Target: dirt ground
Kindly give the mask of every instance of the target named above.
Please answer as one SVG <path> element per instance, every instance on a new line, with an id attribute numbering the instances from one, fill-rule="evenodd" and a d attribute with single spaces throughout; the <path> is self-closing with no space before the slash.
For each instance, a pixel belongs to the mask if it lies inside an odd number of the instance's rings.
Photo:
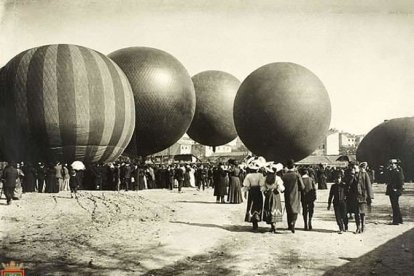
<path id="1" fill-rule="evenodd" d="M 326 210 L 328 191 L 319 191 L 312 231 L 302 231 L 303 224 L 300 214 L 297 225 L 298 229 L 294 235 L 286 229 L 286 216 L 283 222 L 278 224 L 279 234 L 270 234 L 265 223 L 260 223 L 260 233 L 251 233 L 251 225 L 243 221 L 246 204 L 216 204 L 212 189 L 204 191 L 188 188 L 181 194 L 167 190 L 149 190 L 136 192 L 80 191 L 78 199 L 72 199 L 67 191 L 56 194 L 24 194 L 23 199 L 7 206 L 4 197 L 0 200 L 0 233 L 1 241 L 0 262 L 16 261 L 24 264 L 26 275 L 413 275 L 414 267 L 414 183 L 405 185 L 406 190 L 400 201 L 405 221 L 401 226 L 388 225 L 391 211 L 388 197 L 384 195 L 385 185 L 374 185 L 375 197 L 365 233 L 354 235 L 355 223 L 351 220 L 349 232 L 338 236 L 333 211 Z"/>

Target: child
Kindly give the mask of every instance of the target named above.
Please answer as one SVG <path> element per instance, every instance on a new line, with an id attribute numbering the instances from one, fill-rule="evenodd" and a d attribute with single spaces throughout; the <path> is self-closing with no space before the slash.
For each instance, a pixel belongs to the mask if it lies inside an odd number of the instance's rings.
<path id="1" fill-rule="evenodd" d="M 339 173 L 335 178 L 335 182 L 331 187 L 328 201 L 328 205 L 327 209 L 330 210 L 331 203 L 333 199 L 333 202 L 335 215 L 337 223 L 339 227 L 339 231 L 338 234 L 342 234 L 348 230 L 348 222 L 347 213 L 346 198 L 348 193 L 346 183 L 342 179 Z"/>
<path id="2" fill-rule="evenodd" d="M 79 186 L 79 180 L 77 176 L 76 177 L 76 172 L 75 170 L 71 170 L 70 175 L 69 181 L 69 185 L 71 193 L 71 198 L 73 198 L 73 194 L 75 194 L 75 198 L 77 198 L 77 190 Z"/>

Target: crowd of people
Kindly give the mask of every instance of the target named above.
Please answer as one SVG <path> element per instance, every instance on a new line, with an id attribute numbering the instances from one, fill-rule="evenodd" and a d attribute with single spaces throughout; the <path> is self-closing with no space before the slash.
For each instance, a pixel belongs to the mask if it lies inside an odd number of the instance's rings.
<path id="1" fill-rule="evenodd" d="M 281 194 L 284 193 L 284 207 L 287 218 L 288 229 L 294 234 L 298 214 L 302 211 L 305 230 L 312 230 L 312 219 L 314 212 L 314 203 L 317 197 L 317 189 L 326 189 L 325 179 L 320 180 L 321 173 L 315 174 L 311 167 L 302 167 L 296 168 L 293 160 L 287 161 L 285 167 L 280 163 L 275 165 L 271 162 L 266 162 L 259 158 L 249 160 L 247 166 L 247 174 L 243 183 L 244 188 L 248 193 L 248 200 L 245 221 L 253 223 L 253 231 L 257 231 L 259 222 L 263 220 L 271 226 L 270 231 L 276 234 L 276 222 L 281 221 L 283 216 L 281 200 Z M 366 228 L 366 212 L 370 208 L 374 195 L 372 188 L 374 174 L 368 168 L 367 162 L 361 162 L 358 166 L 351 161 L 346 169 L 339 168 L 332 171 L 332 178 L 334 183 L 330 188 L 327 208 L 329 211 L 333 202 L 336 220 L 339 228 L 339 234 L 348 231 L 348 217 L 355 218 L 356 228 L 355 234 L 363 233 Z M 399 205 L 399 197 L 402 193 L 404 182 L 404 174 L 398 160 L 392 159 L 384 173 L 384 180 L 387 185 L 386 193 L 390 198 L 391 205 L 393 212 L 393 219 L 392 224 L 397 225 L 403 223 Z"/>
<path id="2" fill-rule="evenodd" d="M 333 207 L 340 234 L 348 230 L 348 217 L 355 217 L 356 233 L 365 232 L 365 214 L 370 207 L 373 197 L 372 184 L 374 180 L 374 172 L 368 169 L 366 161 L 357 165 L 351 162 L 347 168 L 331 168 L 324 165 L 295 167 L 293 160 L 287 161 L 285 165 L 268 162 L 262 157 L 251 157 L 240 165 L 235 159 L 215 165 L 207 164 L 192 164 L 183 162 L 176 164 L 147 164 L 127 162 L 119 162 L 107 164 L 92 164 L 80 169 L 62 163 L 50 164 L 10 163 L 5 167 L 0 166 L 3 185 L 2 191 L 5 195 L 8 203 L 21 198 L 23 193 L 37 192 L 42 193 L 57 193 L 61 191 L 71 191 L 71 196 L 77 198 L 77 189 L 95 190 L 134 191 L 157 188 L 183 191 L 182 187 L 195 187 L 199 190 L 213 188 L 216 203 L 240 204 L 247 199 L 247 206 L 245 221 L 253 223 L 253 231 L 257 231 L 259 222 L 264 221 L 270 225 L 270 231 L 276 233 L 276 223 L 281 221 L 284 210 L 287 216 L 288 229 L 294 233 L 298 214 L 302 212 L 305 230 L 312 230 L 312 220 L 314 212 L 314 203 L 317 197 L 317 190 L 327 189 L 327 182 L 333 182 L 329 194 L 327 210 Z M 392 159 L 380 176 L 387 185 L 386 193 L 389 197 L 393 211 L 393 224 L 403 223 L 399 205 L 399 197 L 403 191 L 404 175 L 398 160 Z M 284 193 L 284 209 L 281 198 Z"/>

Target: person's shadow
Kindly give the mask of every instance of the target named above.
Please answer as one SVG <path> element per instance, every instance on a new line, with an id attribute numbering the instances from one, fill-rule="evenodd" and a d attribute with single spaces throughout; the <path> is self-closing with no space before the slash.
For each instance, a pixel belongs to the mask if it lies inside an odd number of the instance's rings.
<path id="1" fill-rule="evenodd" d="M 171 221 L 171 223 L 181 224 L 199 227 L 217 228 L 232 232 L 239 232 L 237 233 L 246 232 L 253 232 L 252 227 L 251 225 L 218 225 L 214 224 L 198 223 L 187 222 L 177 221 Z M 321 229 L 315 229 L 308 231 L 307 232 L 332 233 L 333 233 L 337 232 L 333 230 Z M 259 229 L 255 232 L 260 233 L 268 233 L 270 228 L 266 227 L 259 227 Z M 287 234 L 291 231 L 285 228 L 277 228 L 278 233 L 276 234 Z M 294 230 L 301 231 L 305 231 L 305 230 L 299 228 Z"/>
<path id="2" fill-rule="evenodd" d="M 220 203 L 208 201 L 176 201 L 179 203 L 187 203 L 202 204 L 216 204 L 220 205 Z M 221 204 L 224 205 L 226 204 Z"/>

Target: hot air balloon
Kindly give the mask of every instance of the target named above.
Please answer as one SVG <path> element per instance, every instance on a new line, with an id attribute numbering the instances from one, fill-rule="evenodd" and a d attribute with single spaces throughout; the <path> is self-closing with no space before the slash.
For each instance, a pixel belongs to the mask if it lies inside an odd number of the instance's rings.
<path id="1" fill-rule="evenodd" d="M 194 115 L 195 109 L 195 96 L 194 87 L 189 74 L 182 64 L 175 58 L 171 55 L 163 51 L 157 49 L 144 47 L 131 47 L 118 50 L 110 54 L 109 57 L 118 64 L 125 73 L 129 80 L 134 94 L 136 114 L 136 125 L 133 138 L 127 148 L 126 152 L 133 155 L 144 156 L 159 152 L 169 147 L 178 141 L 185 133 L 189 127 Z"/>
<path id="2" fill-rule="evenodd" d="M 1 92 L 3 88 L 5 83 L 4 76 L 4 67 L 0 68 L 0 102 L 2 102 L 3 101 Z M 4 122 L 5 121 L 0 118 L 0 146 L 1 144 L 2 138 L 2 134 L 5 130 Z M 3 153 L 1 145 L 0 147 L 0 162 L 5 160 L 4 154 Z M 3 116 L 3 114 L 0 109 L 0 116 Z"/>
<path id="3" fill-rule="evenodd" d="M 380 124 L 374 128 L 366 135 L 358 146 L 356 156 L 358 161 L 366 161 L 370 167 L 376 170 L 382 165 L 386 167 L 390 159 L 400 159 L 407 180 L 414 179 L 414 117 L 406 117 L 402 118 L 398 118 L 386 121 Z"/>
<path id="4" fill-rule="evenodd" d="M 217 71 L 204 71 L 192 77 L 196 94 L 196 108 L 194 117 L 187 134 L 194 140 L 204 145 L 213 146 L 217 146 L 225 144 L 233 140 L 238 136 L 234 125 L 233 116 L 233 106 L 235 96 L 240 85 L 240 81 L 235 77 L 225 72 Z"/>
<path id="5" fill-rule="evenodd" d="M 65 44 L 59 44 L 32 48 L 21 53 L 8 62 L 1 73 L 4 83 L 0 92 L 0 123 L 2 135 L 0 146 L 6 160 L 12 160 L 43 161 L 48 162 L 61 161 L 70 162 L 76 160 L 87 162 L 107 162 L 115 160 L 123 151 L 131 139 L 135 123 L 135 109 L 132 92 L 128 80 L 120 68 L 108 58 L 100 53 L 84 47 Z"/>
<path id="6" fill-rule="evenodd" d="M 331 107 L 328 94 L 324 86 L 317 76 L 303 66 L 293 63 L 279 62 L 265 65 L 252 72 L 242 83 L 237 93 L 234 104 L 234 121 L 238 135 L 247 148 L 257 155 L 263 156 L 268 160 L 276 162 L 283 162 L 289 159 L 300 160 L 312 153 L 323 141 L 328 130 L 331 117 Z"/>

